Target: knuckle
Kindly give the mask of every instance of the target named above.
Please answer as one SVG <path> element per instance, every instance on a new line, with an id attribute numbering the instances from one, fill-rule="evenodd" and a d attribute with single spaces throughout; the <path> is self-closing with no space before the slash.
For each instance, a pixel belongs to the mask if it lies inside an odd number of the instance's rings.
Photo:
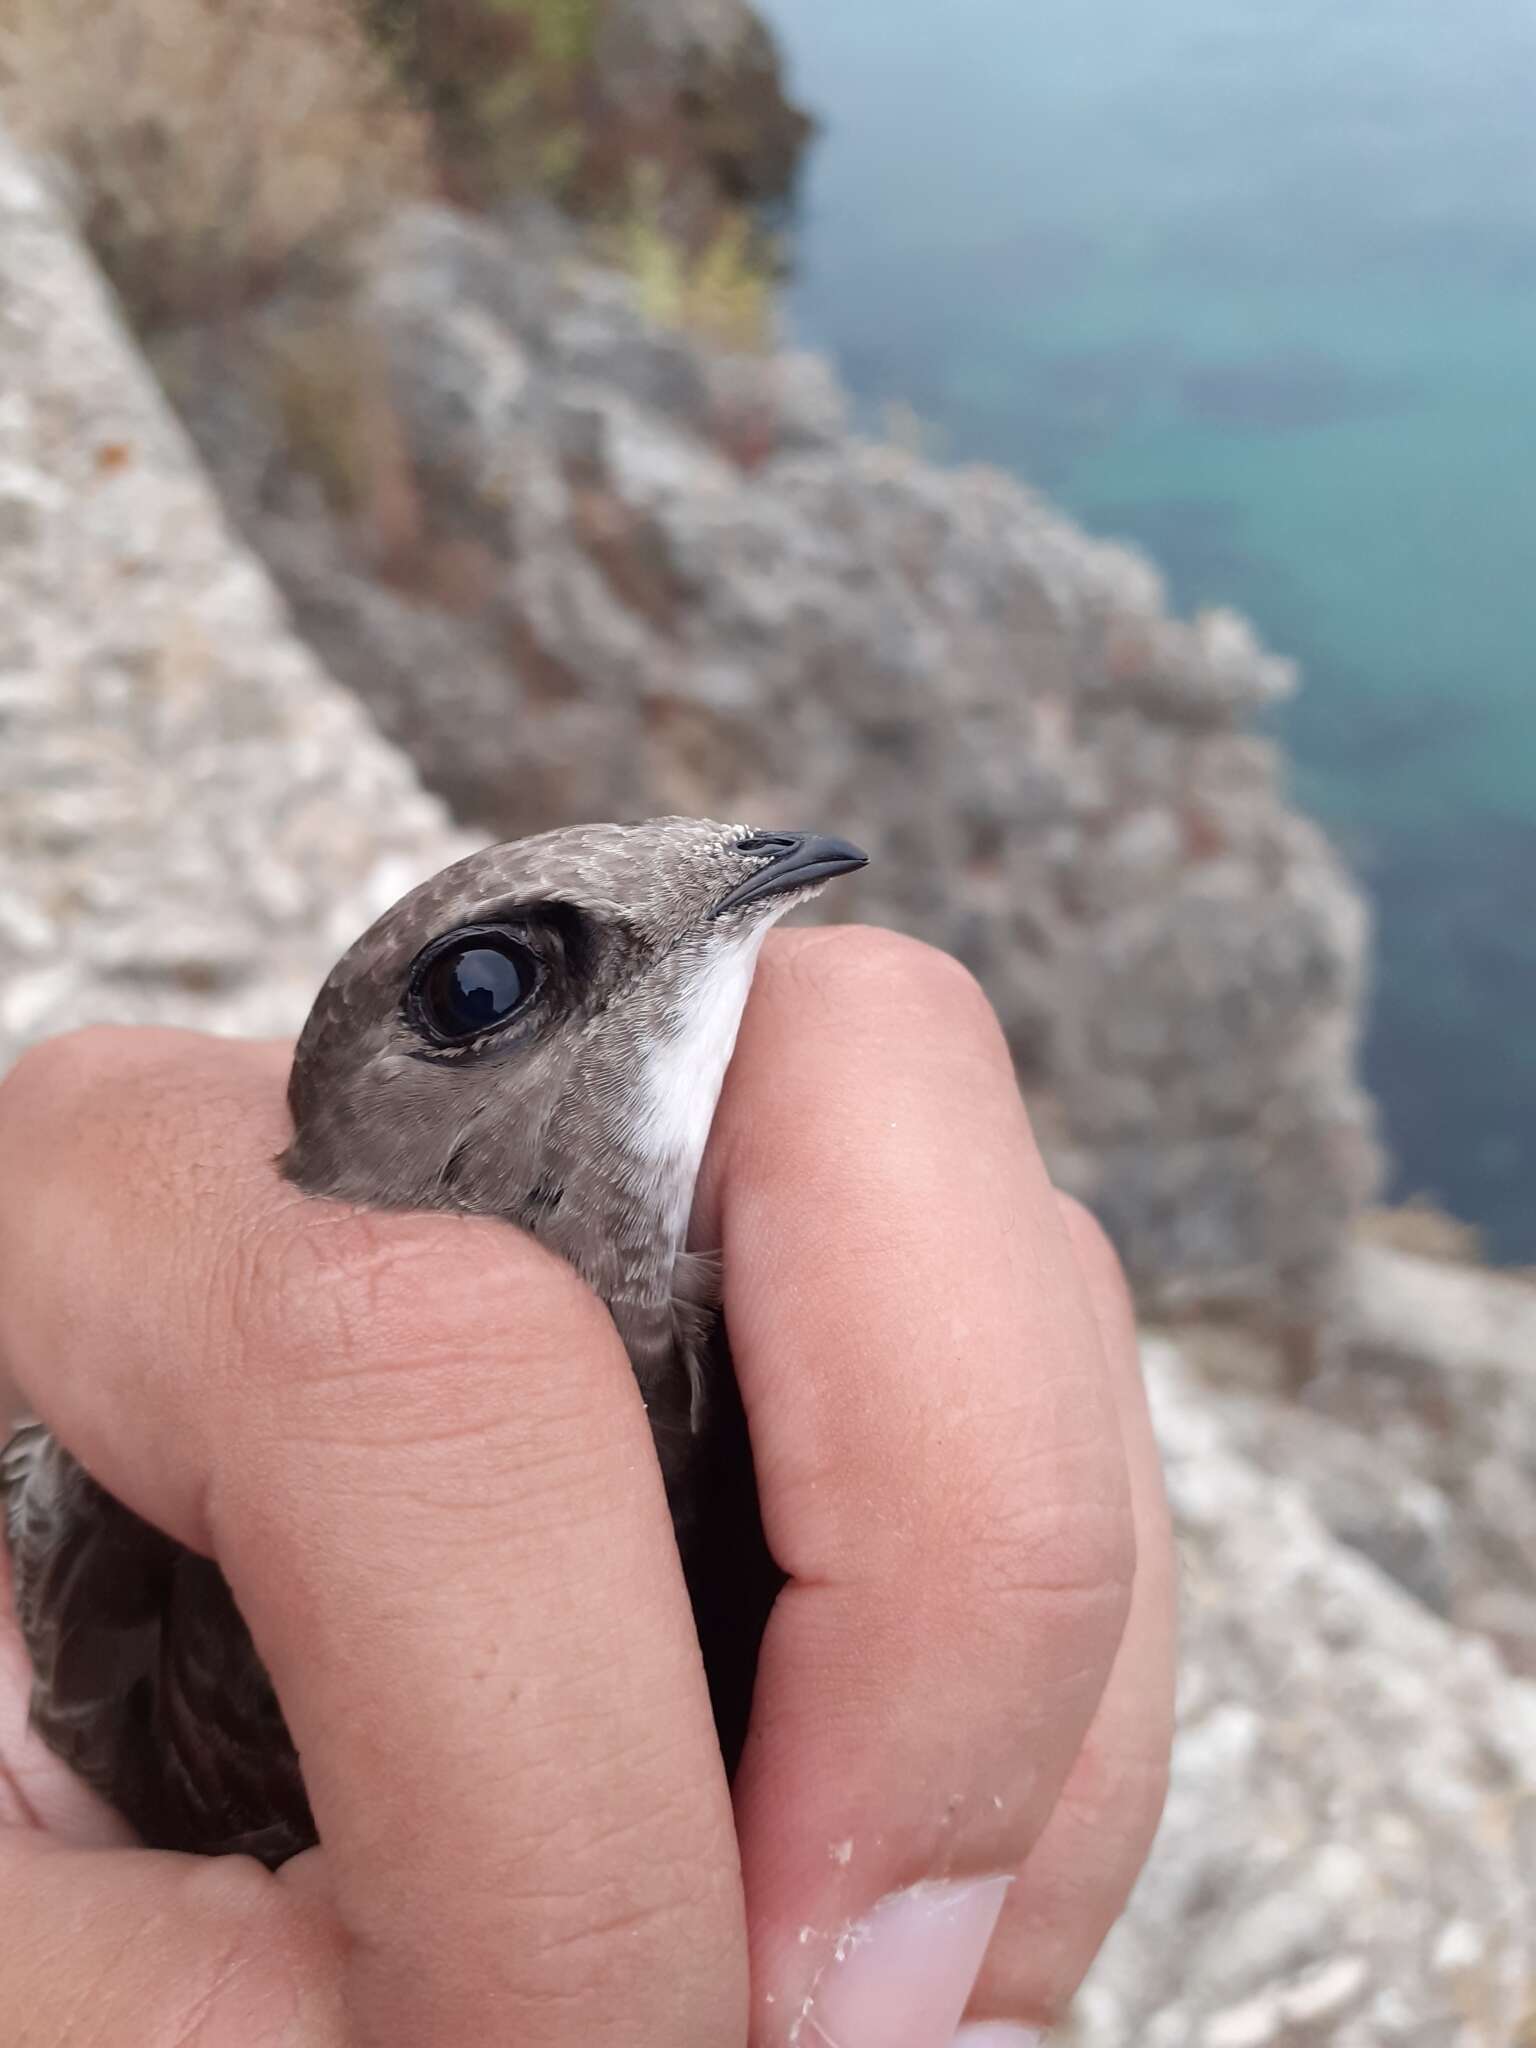
<path id="1" fill-rule="evenodd" d="M 1136 1534 L 1128 1503 L 1113 1490 L 1095 1486 L 1091 1495 L 1059 1498 L 1046 1503 L 1015 1498 L 992 1502 L 990 1512 L 976 1501 L 950 1553 L 951 1597 L 961 1585 L 960 1605 L 977 1618 L 990 1613 L 1002 1637 L 1039 1643 L 1044 1636 L 1060 1642 L 1069 1662 L 1083 1662 L 1107 1671 L 1123 1635 L 1129 1615 L 1137 1565 Z"/>
<path id="2" fill-rule="evenodd" d="M 1137 1566 L 1136 1534 L 1128 1503 L 1118 1500 L 1067 1499 L 1052 1503 L 1047 1509 L 1018 1511 L 1002 1522 L 985 1554 L 990 1572 L 1006 1586 L 1031 1599 L 1047 1594 L 1088 1600 L 1119 1619 L 1116 1634 L 1128 1608 Z"/>
<path id="3" fill-rule="evenodd" d="M 239 1320 L 259 1334 L 284 1376 L 325 1378 L 359 1368 L 366 1360 L 382 1368 L 407 1347 L 402 1322 L 415 1303 L 417 1323 L 423 1322 L 420 1297 L 425 1275 L 420 1219 L 392 1217 L 321 1202 L 294 1201 L 261 1230 L 231 1248 Z"/>
<path id="4" fill-rule="evenodd" d="M 296 1381 L 395 1381 L 407 1373 L 421 1386 L 473 1368 L 476 1357 L 504 1362 L 509 1348 L 581 1352 L 585 1318 L 605 1328 L 602 1310 L 572 1270 L 507 1225 L 483 1218 L 370 1211 L 299 1197 L 276 1216 L 264 1238 L 237 1250 L 238 1286 L 251 1306 L 248 1319 L 285 1376 Z"/>

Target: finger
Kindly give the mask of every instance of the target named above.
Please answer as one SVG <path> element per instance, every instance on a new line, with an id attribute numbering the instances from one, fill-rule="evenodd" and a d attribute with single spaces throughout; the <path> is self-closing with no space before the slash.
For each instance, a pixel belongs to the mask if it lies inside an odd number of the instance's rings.
<path id="1" fill-rule="evenodd" d="M 290 1049 L 275 1045 L 224 1047 L 189 1033 L 97 1028 L 39 1043 L 0 1082 L 0 1366 L 16 1383 L 24 1406 L 39 1414 L 121 1499 L 193 1548 L 211 1549 L 205 1495 L 226 1415 L 222 1390 L 245 1348 L 262 1343 L 229 1297 L 241 1287 L 261 1310 L 269 1291 L 245 1286 L 271 1232 L 302 1197 L 277 1177 L 273 1162 L 290 1135 L 282 1091 Z"/>
<path id="2" fill-rule="evenodd" d="M 130 2043 L 139 2048 L 251 2048 L 268 2043 L 301 2048 L 355 2048 L 342 2003 L 343 1944 L 333 1918 L 309 1901 L 301 1905 L 245 1858 L 206 1860 L 139 1851 L 81 1850 L 36 1833 L 0 1831 L 0 1901 L 6 1934 L 0 1949 L 0 2010 L 6 2014 L 5 2039 L 21 2048 L 76 2048 L 81 2042 Z"/>
<path id="3" fill-rule="evenodd" d="M 284 1134 L 273 1060 L 178 1033 L 100 1035 L 0 1088 L 0 1160 L 31 1159 L 25 1189 L 0 1165 L 0 1342 L 27 1394 L 129 1504 L 218 1556 L 271 1672 L 300 1750 L 349 1946 L 348 1996 L 361 2039 L 413 2045 L 498 2036 L 527 2043 L 732 2039 L 745 1997 L 732 1821 L 668 1515 L 641 1402 L 612 1322 L 570 1271 L 521 1234 L 486 1220 L 362 1215 L 295 1196 L 270 1163 Z"/>
<path id="4" fill-rule="evenodd" d="M 1034 1145 L 997 1024 L 970 978 L 940 955 L 885 933 L 799 933 L 765 955 L 721 1111 L 707 1200 L 718 1203 L 731 1339 L 749 1419 L 769 1542 L 790 1580 L 770 1618 L 736 1802 L 753 1942 L 755 2026 L 765 2044 L 812 2020 L 842 2048 L 938 2048 L 957 2024 L 1011 1874 L 1039 1837 L 1095 1714 L 1124 1626 L 1133 1561 L 1128 1479 L 1100 1336 L 1060 1211 Z"/>
<path id="5" fill-rule="evenodd" d="M 1174 1554 L 1164 1484 L 1140 1367 L 1133 1308 L 1117 1258 L 1098 1224 L 1079 1204 L 1062 1199 L 1067 1228 L 1101 1331 L 1126 1454 L 1136 1529 L 1136 1574 L 1127 1624 L 1100 1706 L 1047 1824 L 1009 1894 L 972 2001 L 973 2015 L 1045 2025 L 1062 2017 L 1111 1927 L 1120 1916 L 1147 1856 L 1162 1812 L 1172 1738 L 1176 1626 Z"/>

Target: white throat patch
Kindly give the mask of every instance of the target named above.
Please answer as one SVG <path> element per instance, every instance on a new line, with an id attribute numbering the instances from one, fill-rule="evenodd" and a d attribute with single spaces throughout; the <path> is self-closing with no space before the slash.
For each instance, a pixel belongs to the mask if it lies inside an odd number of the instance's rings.
<path id="1" fill-rule="evenodd" d="M 634 1138 L 645 1184 L 663 1195 L 661 1226 L 674 1256 L 683 1248 L 696 1179 L 726 1070 L 732 1054 L 760 948 L 773 917 L 766 917 L 739 940 L 722 947 L 704 962 L 683 997 L 687 1012 L 676 1033 L 650 1048 L 642 1077 Z"/>

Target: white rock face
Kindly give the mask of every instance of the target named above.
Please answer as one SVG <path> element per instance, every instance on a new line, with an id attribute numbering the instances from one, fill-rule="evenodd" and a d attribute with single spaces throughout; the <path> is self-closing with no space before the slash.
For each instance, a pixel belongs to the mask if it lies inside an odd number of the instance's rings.
<path id="1" fill-rule="evenodd" d="M 1536 1284 L 1527 1279 L 1415 1256 L 1377 1244 L 1359 1242 L 1346 1248 L 1336 1306 L 1326 1327 L 1316 1366 L 1299 1389 L 1276 1352 L 1210 1329 L 1183 1337 L 1233 1447 L 1263 1470 L 1296 1486 L 1337 1540 L 1360 1553 L 1431 1611 L 1488 1640 L 1515 1673 L 1536 1680 Z"/>
<path id="2" fill-rule="evenodd" d="M 1160 1839 L 1127 1917 L 1113 1935 L 1081 2000 L 1074 2038 L 1088 2048 L 1390 2048 L 1523 2048 L 1536 2005 L 1536 1688 L 1511 1676 L 1486 1644 L 1450 1628 L 1331 1537 L 1295 1481 L 1263 1474 L 1234 1449 L 1219 1407 L 1169 1343 L 1149 1343 L 1145 1354 L 1168 1474 L 1182 1564 L 1184 1671 L 1173 1786 Z"/>
<path id="3" fill-rule="evenodd" d="M 120 326 L 104 286 L 31 172 L 0 140 L 0 949 L 0 1060 L 30 1039 L 92 1020 L 160 1020 L 252 1033 L 293 1030 L 337 952 L 405 888 L 467 845 L 405 763 L 295 637 L 266 575 L 231 534 L 180 427 Z"/>

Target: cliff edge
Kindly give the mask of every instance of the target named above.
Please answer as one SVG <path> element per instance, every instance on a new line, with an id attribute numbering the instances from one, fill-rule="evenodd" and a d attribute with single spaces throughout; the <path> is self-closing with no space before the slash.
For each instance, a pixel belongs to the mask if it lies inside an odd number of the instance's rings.
<path id="1" fill-rule="evenodd" d="M 458 816 L 499 837 L 578 818 L 692 811 L 836 828 L 875 854 L 858 909 L 953 950 L 978 973 L 1000 1013 L 1057 1174 L 1104 1217 L 1150 1307 L 1242 1309 L 1288 1325 L 1312 1321 L 1326 1298 L 1339 1244 L 1377 1172 L 1370 1107 L 1354 1076 L 1368 942 L 1367 910 L 1320 832 L 1286 803 L 1283 760 L 1249 723 L 1293 678 L 1233 613 L 1170 618 L 1160 577 L 1142 556 L 1089 538 L 1001 473 L 942 468 L 848 432 L 837 385 L 819 360 L 791 352 L 725 353 L 649 320 L 634 282 L 590 263 L 547 215 L 500 224 L 417 206 L 373 242 L 348 295 L 271 301 L 232 338 L 183 330 L 158 358 L 234 518 L 286 595 L 299 630 Z"/>

